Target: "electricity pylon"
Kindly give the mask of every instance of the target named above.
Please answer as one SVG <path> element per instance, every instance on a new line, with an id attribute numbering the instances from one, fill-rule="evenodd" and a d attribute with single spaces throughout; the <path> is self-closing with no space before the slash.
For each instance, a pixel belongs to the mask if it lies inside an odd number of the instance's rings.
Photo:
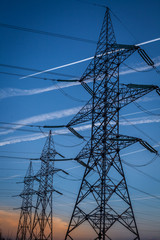
<path id="1" fill-rule="evenodd" d="M 120 86 L 119 81 L 119 66 L 131 55 L 137 51 L 146 62 L 150 66 L 154 67 L 154 63 L 140 47 L 132 45 L 125 45 L 117 44 L 111 20 L 109 8 L 107 7 L 95 55 L 93 59 L 80 79 L 81 84 L 92 96 L 88 103 L 77 113 L 67 126 L 70 131 L 79 137 L 81 137 L 72 126 L 88 121 L 92 121 L 91 134 L 91 138 L 77 156 L 75 160 L 85 160 L 87 164 L 73 211 L 66 234 L 65 240 L 90 239 L 98 240 L 117 239 L 115 234 L 119 234 L 119 238 L 131 240 L 139 240 L 140 238 L 134 214 L 123 168 L 120 156 L 120 150 L 138 142 L 148 149 L 151 152 L 157 154 L 157 151 L 146 142 L 139 138 L 122 135 L 119 132 L 119 115 L 120 109 L 155 89 L 159 95 L 160 90 L 157 86 L 149 85 L 128 84 Z M 87 80 L 93 80 L 93 90 L 87 85 Z"/>
<path id="2" fill-rule="evenodd" d="M 33 178 L 33 172 L 32 163 L 31 160 L 26 174 L 24 178 L 24 188 L 23 192 L 19 195 L 22 199 L 22 203 L 21 210 L 18 227 L 17 231 L 16 240 L 30 240 L 31 235 L 32 219 L 32 204 L 33 186 L 34 183 Z"/>
<path id="3" fill-rule="evenodd" d="M 38 191 L 36 192 L 37 198 L 32 229 L 31 240 L 35 239 L 38 240 L 52 240 L 53 238 L 53 212 L 52 208 L 53 192 L 57 192 L 58 194 L 62 194 L 61 193 L 54 189 L 53 186 L 53 175 L 58 172 L 61 171 L 67 174 L 66 172 L 60 169 L 56 169 L 54 165 L 55 157 L 57 153 L 55 149 L 51 131 L 50 131 L 45 144 L 40 158 L 41 162 L 41 167 L 37 174 L 34 176 L 35 182 L 36 180 L 39 184 Z M 62 155 L 59 154 L 61 157 Z"/>

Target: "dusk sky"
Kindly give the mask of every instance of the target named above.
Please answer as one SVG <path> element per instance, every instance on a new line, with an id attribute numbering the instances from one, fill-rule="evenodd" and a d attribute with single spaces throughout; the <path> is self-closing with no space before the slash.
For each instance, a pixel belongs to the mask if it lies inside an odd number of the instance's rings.
<path id="1" fill-rule="evenodd" d="M 133 45 L 160 38 L 160 0 L 154 0 L 98 0 L 26 0 L 6 0 L 0 2 L 0 85 L 0 164 L 0 228 L 4 235 L 14 239 L 17 229 L 20 210 L 12 210 L 21 206 L 21 198 L 12 196 L 20 194 L 23 189 L 23 185 L 16 182 L 22 182 L 29 164 L 29 158 L 39 158 L 45 142 L 49 129 L 25 126 L 26 125 L 66 125 L 91 97 L 81 85 L 69 82 L 63 83 L 51 80 L 62 79 L 70 80 L 80 78 L 90 61 L 75 64 L 70 66 L 60 67 L 64 65 L 94 56 L 97 42 L 105 12 L 104 5 L 110 7 L 112 21 L 118 43 Z M 141 240 L 160 240 L 160 157 L 155 158 L 154 154 L 149 152 L 137 143 L 121 152 L 121 157 L 124 162 L 123 164 L 130 195 Z M 160 96 L 154 91 L 129 105 L 120 112 L 120 133 L 141 138 L 146 141 L 160 153 Z M 55 166 L 65 170 L 69 173 L 68 177 L 61 174 L 54 176 L 54 187 L 64 194 L 61 196 L 54 192 L 53 212 L 54 216 L 54 240 L 63 240 L 71 215 L 84 171 L 84 167 L 75 162 L 55 162 Z M 120 68 L 120 83 L 149 84 L 160 86 L 160 74 L 148 66 L 138 54 L 134 53 Z M 67 158 L 74 158 L 86 143 L 82 140 L 77 138 L 65 128 L 52 130 L 56 150 Z M 160 72 L 160 40 L 142 46 L 155 63 L 156 67 Z M 90 128 L 87 124 L 76 130 L 88 141 L 90 134 Z M 59 67 L 51 72 L 43 73 L 33 77 L 21 78 L 34 73 L 55 67 Z M 93 239 L 91 232 L 86 228 L 79 240 Z M 40 162 L 33 161 L 34 174 L 40 169 Z M 120 237 L 115 233 L 115 240 L 125 240 L 125 236 Z M 48 32 L 54 34 L 40 34 L 40 31 Z"/>

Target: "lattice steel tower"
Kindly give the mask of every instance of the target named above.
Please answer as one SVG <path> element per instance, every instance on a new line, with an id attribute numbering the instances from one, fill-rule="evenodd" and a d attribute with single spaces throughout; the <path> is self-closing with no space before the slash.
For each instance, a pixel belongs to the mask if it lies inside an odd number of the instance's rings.
<path id="1" fill-rule="evenodd" d="M 153 153 L 158 153 L 148 143 L 139 138 L 121 135 L 119 132 L 119 113 L 120 109 L 139 98 L 155 89 L 159 95 L 160 92 L 158 86 L 148 85 L 138 85 L 133 84 L 119 85 L 119 65 L 123 62 L 131 55 L 137 51 L 146 62 L 150 66 L 154 67 L 154 63 L 140 47 L 131 45 L 121 45 L 116 43 L 115 36 L 111 21 L 109 8 L 107 7 L 97 47 L 95 56 L 82 76 L 80 80 L 82 85 L 92 96 L 89 101 L 70 122 L 67 126 L 69 130 L 78 136 L 72 126 L 88 121 L 92 121 L 91 138 L 75 159 L 76 160 L 86 160 L 87 165 L 84 174 L 80 188 L 70 221 L 66 235 L 65 240 L 72 239 L 70 240 L 82 239 L 97 239 L 101 240 L 110 239 L 116 239 L 116 235 L 119 231 L 119 237 L 132 240 L 139 240 L 140 238 L 128 190 L 121 160 L 120 155 L 121 150 L 137 142 L 141 143 L 145 147 Z M 93 90 L 86 84 L 87 80 L 93 80 Z M 87 225 L 91 227 L 84 230 Z M 90 235 L 87 234 L 90 228 Z"/>
<path id="2" fill-rule="evenodd" d="M 35 181 L 38 181 L 39 185 L 37 193 L 37 199 L 34 216 L 33 224 L 32 229 L 31 240 L 35 239 L 40 240 L 52 240 L 53 238 L 53 212 L 52 208 L 53 192 L 55 191 L 60 194 L 62 194 L 60 192 L 56 191 L 53 187 L 53 176 L 56 172 L 61 171 L 65 172 L 64 171 L 60 169 L 56 169 L 54 165 L 54 162 L 56 154 L 58 154 L 55 149 L 51 131 L 50 131 L 45 144 L 40 158 L 41 162 L 41 167 L 37 174 L 34 177 Z"/>
<path id="3" fill-rule="evenodd" d="M 24 189 L 22 193 L 18 196 L 22 197 L 22 203 L 21 210 L 18 227 L 17 231 L 16 240 L 29 240 L 31 236 L 32 220 L 32 204 L 33 186 L 33 182 L 34 184 L 33 177 L 33 172 L 32 163 L 31 160 L 25 177 L 24 178 Z"/>

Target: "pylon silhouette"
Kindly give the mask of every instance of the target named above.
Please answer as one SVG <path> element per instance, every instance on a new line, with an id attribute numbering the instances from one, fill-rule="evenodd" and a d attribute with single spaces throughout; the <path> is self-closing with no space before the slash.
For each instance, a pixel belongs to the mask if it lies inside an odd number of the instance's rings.
<path id="1" fill-rule="evenodd" d="M 31 160 L 26 174 L 24 178 L 24 188 L 23 192 L 19 195 L 22 199 L 22 203 L 21 210 L 18 227 L 17 231 L 16 240 L 29 240 L 31 236 L 32 220 L 32 204 L 33 186 L 33 182 L 34 184 L 33 177 L 33 172 L 32 163 Z"/>
<path id="2" fill-rule="evenodd" d="M 149 85 L 128 84 L 120 87 L 119 80 L 119 65 L 123 62 L 131 55 L 137 51 L 146 62 L 150 66 L 154 67 L 154 63 L 140 47 L 132 45 L 125 45 L 117 44 L 111 20 L 109 7 L 106 11 L 97 47 L 95 56 L 80 79 L 81 84 L 92 96 L 88 103 L 84 106 L 70 122 L 67 126 L 70 131 L 79 137 L 82 137 L 74 130 L 73 126 L 90 120 L 92 124 L 91 133 L 91 138 L 75 159 L 79 160 L 83 159 L 87 164 L 77 198 L 69 224 L 65 238 L 65 240 L 69 239 L 73 240 L 82 239 L 97 239 L 101 240 L 110 239 L 117 239 L 116 234 L 123 239 L 139 240 L 140 238 L 134 214 L 123 168 L 119 151 L 135 143 L 139 142 L 151 152 L 156 153 L 158 152 L 146 142 L 139 138 L 122 135 L 119 132 L 119 112 L 121 108 L 150 92 L 155 89 L 159 95 L 160 91 L 157 86 Z M 86 84 L 87 80 L 93 80 L 93 90 Z"/>
<path id="3" fill-rule="evenodd" d="M 37 197 L 37 201 L 36 203 L 34 216 L 32 230 L 31 239 L 44 240 L 52 240 L 53 238 L 53 213 L 52 206 L 53 196 L 53 192 L 57 192 L 58 194 L 62 194 L 61 193 L 53 188 L 53 175 L 58 172 L 61 171 L 66 172 L 60 169 L 56 169 L 54 165 L 55 156 L 59 153 L 57 153 L 55 149 L 51 131 L 50 131 L 45 144 L 40 158 L 41 162 L 41 167 L 37 174 L 34 176 L 35 182 L 36 180 L 39 184 L 38 190 L 36 193 Z M 61 157 L 62 155 L 59 154 Z"/>

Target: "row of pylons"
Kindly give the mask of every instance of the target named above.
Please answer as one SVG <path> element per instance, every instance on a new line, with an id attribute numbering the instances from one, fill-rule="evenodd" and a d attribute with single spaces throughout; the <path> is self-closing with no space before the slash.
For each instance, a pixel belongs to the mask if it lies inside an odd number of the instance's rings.
<path id="1" fill-rule="evenodd" d="M 89 121 L 91 122 L 91 138 L 75 158 L 76 161 L 84 163 L 85 169 L 80 188 L 64 240 L 69 240 L 88 239 L 88 235 L 81 238 L 78 230 L 85 225 L 91 235 L 89 239 L 97 240 L 116 239 L 117 235 L 129 240 L 140 240 L 138 229 L 127 185 L 120 155 L 121 150 L 129 146 L 138 142 L 151 152 L 157 154 L 157 151 L 146 142 L 139 138 L 120 134 L 119 129 L 119 115 L 122 108 L 150 92 L 156 90 L 160 96 L 160 91 L 159 87 L 154 85 L 124 84 L 119 84 L 119 67 L 126 59 L 134 53 L 138 52 L 145 62 L 151 67 L 155 68 L 154 62 L 149 57 L 143 49 L 135 45 L 117 44 L 111 20 L 109 7 L 106 11 L 97 46 L 95 55 L 82 76 L 79 81 L 92 97 L 87 103 L 66 126 L 69 130 L 79 138 L 83 138 L 80 134 L 75 131 L 74 126 Z M 52 228 L 53 223 L 52 208 L 52 195 L 55 190 L 53 187 L 53 174 L 62 169 L 56 169 L 54 163 L 56 152 L 50 130 L 40 158 L 41 162 L 41 167 L 37 174 L 33 175 L 32 164 L 31 162 L 24 180 L 24 191 L 20 194 L 23 200 L 22 205 L 16 240 L 53 240 L 54 236 Z M 33 190 L 33 184 L 36 180 L 39 185 L 38 190 Z M 33 194 L 36 194 L 37 198 L 35 206 L 33 206 L 32 199 Z M 87 84 L 88 79 L 92 84 Z"/>

